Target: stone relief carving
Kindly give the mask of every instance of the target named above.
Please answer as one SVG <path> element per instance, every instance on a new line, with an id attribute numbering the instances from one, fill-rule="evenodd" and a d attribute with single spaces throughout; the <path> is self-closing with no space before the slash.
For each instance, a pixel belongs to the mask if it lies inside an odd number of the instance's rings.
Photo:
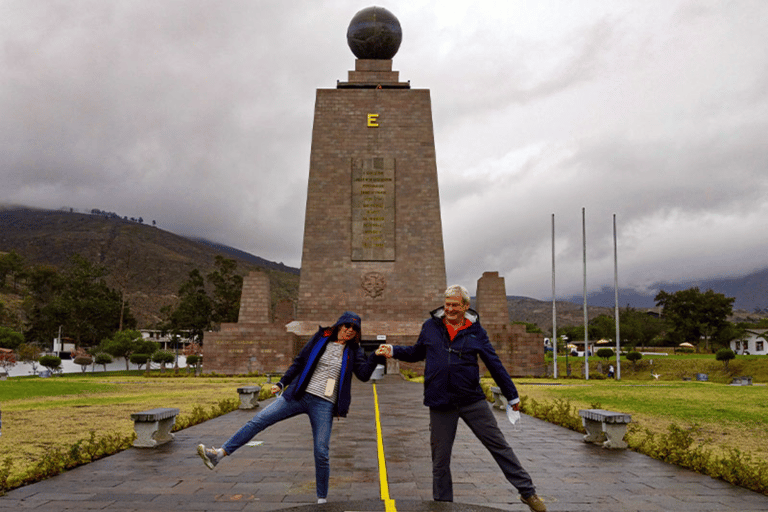
<path id="1" fill-rule="evenodd" d="M 369 272 L 361 276 L 361 286 L 368 296 L 375 298 L 381 296 L 386 287 L 386 280 L 384 275 L 377 272 Z"/>

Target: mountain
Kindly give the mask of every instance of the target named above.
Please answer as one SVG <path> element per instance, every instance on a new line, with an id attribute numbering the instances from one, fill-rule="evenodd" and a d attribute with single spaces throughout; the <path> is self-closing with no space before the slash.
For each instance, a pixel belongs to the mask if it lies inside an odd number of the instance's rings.
<path id="1" fill-rule="evenodd" d="M 108 270 L 106 280 L 110 287 L 126 291 L 132 312 L 139 322 L 139 327 L 149 327 L 160 320 L 160 308 L 175 303 L 180 285 L 185 282 L 191 270 L 198 269 L 204 276 L 215 270 L 215 255 L 237 260 L 239 273 L 244 275 L 253 270 L 260 270 L 269 274 L 273 304 L 284 299 L 295 299 L 298 293 L 299 269 L 268 261 L 230 247 L 206 241 L 189 239 L 134 220 L 128 220 L 107 212 L 95 214 L 11 207 L 0 209 L 0 252 L 17 251 L 29 264 L 47 264 L 59 268 L 66 265 L 71 255 L 78 254 Z"/>
<path id="2" fill-rule="evenodd" d="M 650 286 L 652 290 L 663 290 L 669 293 L 697 287 L 703 292 L 710 289 L 727 297 L 734 297 L 734 309 L 756 312 L 763 312 L 768 313 L 768 267 L 743 277 L 733 278 L 707 279 L 689 281 L 678 283 L 660 282 Z M 630 289 L 619 289 L 619 304 L 625 307 L 629 303 L 632 307 L 643 308 L 655 307 L 654 299 L 656 292 L 648 295 L 642 294 Z M 599 306 L 612 307 L 615 301 L 613 288 L 604 288 L 598 292 L 588 293 L 587 299 L 589 304 Z M 564 299 L 569 301 L 582 302 L 581 296 L 575 296 Z"/>
<path id="3" fill-rule="evenodd" d="M 148 327 L 160 320 L 159 311 L 163 305 L 174 304 L 179 287 L 187 278 L 189 271 L 196 268 L 204 275 L 214 270 L 214 261 L 217 254 L 237 261 L 239 270 L 243 275 L 251 270 L 262 270 L 270 276 L 273 305 L 284 299 L 295 300 L 298 294 L 299 269 L 266 260 L 237 249 L 206 240 L 186 238 L 136 220 L 129 220 L 107 212 L 92 214 L 13 207 L 0 208 L 0 252 L 16 251 L 32 264 L 48 264 L 58 267 L 64 266 L 71 255 L 77 253 L 107 268 L 109 286 L 126 290 L 131 308 L 141 327 Z M 710 289 L 735 299 L 733 321 L 768 317 L 768 268 L 743 277 L 687 282 L 680 284 L 660 283 L 653 288 L 672 292 L 697 286 L 703 291 Z M 552 328 L 552 302 L 523 297 L 509 296 L 510 320 L 535 323 L 547 331 Z M 557 299 L 558 326 L 577 325 L 583 323 L 582 296 Z M 588 295 L 589 319 L 601 314 L 614 315 L 614 291 L 606 288 Z M 655 307 L 654 298 L 628 289 L 619 291 L 619 306 L 642 309 Z"/>
<path id="4" fill-rule="evenodd" d="M 544 331 L 551 332 L 552 324 L 552 302 L 525 297 L 508 296 L 507 300 L 509 311 L 510 321 L 520 321 L 537 324 Z M 573 300 L 557 300 L 556 304 L 557 322 L 558 327 L 577 325 L 583 325 L 584 321 L 583 306 L 583 298 L 574 296 Z M 727 319 L 732 322 L 748 322 L 753 323 L 768 317 L 768 311 L 763 310 L 759 311 L 739 309 L 734 308 L 732 315 Z M 591 320 L 600 315 L 606 315 L 613 317 L 615 313 L 615 306 L 594 305 L 591 298 L 588 298 L 588 319 Z M 621 304 L 619 308 L 631 307 L 638 310 L 658 314 L 662 311 L 651 302 L 651 307 L 638 306 L 630 302 Z M 611 299 L 612 304 L 614 300 L 613 293 Z M 683 287 L 679 289 L 686 289 L 689 287 Z"/>
<path id="5" fill-rule="evenodd" d="M 510 320 L 534 323 L 547 332 L 551 332 L 552 326 L 552 301 L 543 301 L 526 297 L 508 296 L 507 301 L 509 309 Z M 558 327 L 562 327 L 574 325 L 583 325 L 583 304 L 569 301 L 559 300 L 556 303 L 557 323 Z M 592 319 L 602 314 L 613 315 L 615 309 L 607 307 L 599 307 L 588 305 L 588 318 Z"/>

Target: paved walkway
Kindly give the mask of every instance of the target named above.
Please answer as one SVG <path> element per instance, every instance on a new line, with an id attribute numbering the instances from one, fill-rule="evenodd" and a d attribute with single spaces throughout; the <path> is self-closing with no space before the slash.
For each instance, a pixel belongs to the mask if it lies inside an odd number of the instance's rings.
<path id="1" fill-rule="evenodd" d="M 219 464 L 214 472 L 207 469 L 194 451 L 198 442 L 219 446 L 253 414 L 249 411 L 237 411 L 176 433 L 176 440 L 153 450 L 133 448 L 47 480 L 15 490 L 0 498 L 0 510 L 68 511 L 101 510 L 110 512 L 269 511 L 302 506 L 323 512 L 361 511 L 385 511 L 385 504 L 381 499 L 373 386 L 355 381 L 350 416 L 335 423 L 331 445 L 331 485 L 328 504 L 316 506 L 311 434 L 305 415 L 282 422 L 256 437 L 260 446 L 246 446 Z M 496 411 L 502 429 L 535 483 L 550 511 L 741 512 L 768 511 L 768 497 L 625 450 L 612 451 L 582 442 L 581 434 L 525 416 L 522 433 L 513 433 L 502 411 Z M 454 504 L 432 503 L 427 409 L 422 405 L 422 385 L 406 382 L 395 376 L 387 376 L 375 386 L 379 404 L 389 494 L 397 511 L 471 512 L 527 511 L 486 450 L 461 422 L 453 453 Z"/>

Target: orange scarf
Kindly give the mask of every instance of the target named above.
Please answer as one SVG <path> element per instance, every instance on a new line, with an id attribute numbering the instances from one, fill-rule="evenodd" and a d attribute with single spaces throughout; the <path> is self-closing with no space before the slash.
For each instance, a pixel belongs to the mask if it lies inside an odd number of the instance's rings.
<path id="1" fill-rule="evenodd" d="M 445 319 L 443 321 L 448 331 L 451 342 L 454 340 L 458 332 L 467 328 L 471 326 L 472 322 L 465 318 L 463 325 L 459 326 L 460 327 L 455 327 L 451 324 Z"/>

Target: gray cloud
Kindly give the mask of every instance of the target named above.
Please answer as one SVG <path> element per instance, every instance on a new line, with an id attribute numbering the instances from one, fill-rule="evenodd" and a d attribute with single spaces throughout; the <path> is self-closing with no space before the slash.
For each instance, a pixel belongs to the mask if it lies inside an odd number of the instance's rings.
<path id="1" fill-rule="evenodd" d="M 764 26 L 768 5 L 761 1 L 731 3 L 694 1 L 608 2 L 396 2 L 386 5 L 403 24 L 404 41 L 393 65 L 415 88 L 431 88 L 449 281 L 473 286 L 484 270 L 497 270 L 506 278 L 508 293 L 548 298 L 551 287 L 551 214 L 555 214 L 559 293 L 566 295 L 581 292 L 581 207 L 587 207 L 588 285 L 595 290 L 613 283 L 612 215 L 618 215 L 621 285 L 642 289 L 662 280 L 741 275 L 768 264 L 763 231 L 768 208 L 767 189 L 768 68 L 764 54 Z M 52 208 L 103 209 L 157 221 L 160 227 L 225 243 L 270 259 L 299 267 L 315 89 L 334 87 L 355 64 L 344 39 L 348 21 L 364 5 L 347 0 L 328 5 L 311 1 L 279 2 L 223 1 L 113 2 L 76 0 L 40 2 L 4 1 L 0 32 L 0 202 Z"/>

